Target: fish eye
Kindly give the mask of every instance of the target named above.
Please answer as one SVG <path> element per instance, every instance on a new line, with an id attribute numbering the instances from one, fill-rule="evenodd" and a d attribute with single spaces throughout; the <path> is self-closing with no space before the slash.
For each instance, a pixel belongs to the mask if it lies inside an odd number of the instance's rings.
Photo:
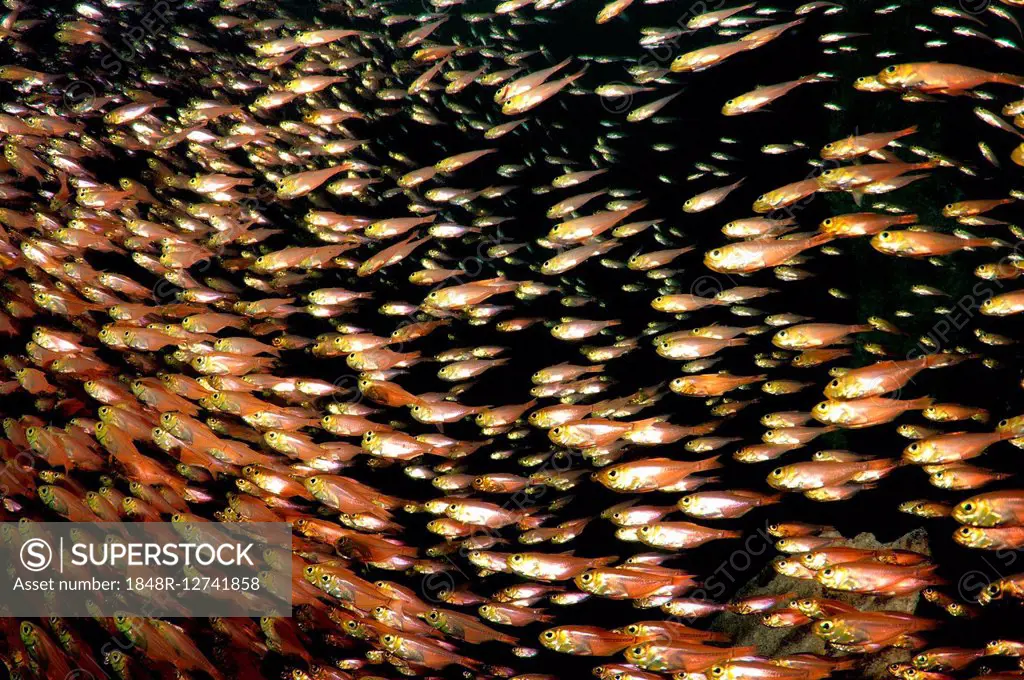
<path id="1" fill-rule="evenodd" d="M 1000 592 L 1000 587 L 998 583 L 993 583 L 986 587 L 985 592 L 989 595 L 993 597 L 998 596 Z"/>
<path id="2" fill-rule="evenodd" d="M 581 581 L 585 583 L 589 583 L 593 578 L 592 574 L 588 572 L 581 575 Z"/>
<path id="3" fill-rule="evenodd" d="M 773 470 L 771 474 L 774 477 L 780 477 L 784 474 L 783 468 L 780 467 Z"/>
<path id="4" fill-rule="evenodd" d="M 562 429 L 561 427 L 555 427 L 552 431 L 556 435 L 561 433 Z"/>
<path id="5" fill-rule="evenodd" d="M 829 143 L 824 146 L 824 148 L 827 150 L 833 148 L 833 143 Z M 829 222 L 831 220 L 826 220 L 826 222 Z"/>
<path id="6" fill-rule="evenodd" d="M 517 563 L 522 561 L 524 557 L 520 554 L 515 554 L 510 558 L 512 562 L 516 562 Z"/>
<path id="7" fill-rule="evenodd" d="M 912 444 L 907 448 L 914 453 L 920 449 L 920 445 L 916 443 Z"/>
<path id="8" fill-rule="evenodd" d="M 832 627 L 832 623 L 828 621 L 823 621 L 820 625 L 821 630 L 827 631 L 831 629 Z"/>
<path id="9" fill-rule="evenodd" d="M 618 476 L 618 470 L 612 470 L 608 471 L 608 477 L 610 478 L 614 478 Z"/>
<path id="10" fill-rule="evenodd" d="M 839 379 L 834 379 L 836 380 L 831 381 L 830 386 L 833 387 L 839 387 L 840 383 Z"/>
<path id="11" fill-rule="evenodd" d="M 1008 426 L 1009 422 L 1007 419 L 1003 419 L 1005 420 L 1001 420 L 998 424 L 998 427 L 1004 427 Z"/>
<path id="12" fill-rule="evenodd" d="M 823 223 L 824 225 L 829 226 L 833 223 L 833 219 L 829 218 L 827 218 Z M 826 148 L 827 148 L 832 145 L 827 145 Z"/>
<path id="13" fill-rule="evenodd" d="M 896 66 L 890 66 L 885 69 L 886 74 L 887 73 L 894 73 L 898 70 Z"/>
<path id="14" fill-rule="evenodd" d="M 964 526 L 963 528 L 962 526 L 959 532 L 962 536 L 967 537 L 971 535 L 971 527 L 968 527 Z"/>
<path id="15" fill-rule="evenodd" d="M 831 576 L 834 572 L 835 571 L 831 568 L 827 568 L 822 572 L 824 576 Z"/>
<path id="16" fill-rule="evenodd" d="M 552 631 L 551 630 L 544 632 L 544 637 L 549 640 L 554 639 L 556 634 Z"/>
<path id="17" fill-rule="evenodd" d="M 718 249 L 714 249 L 716 250 L 711 251 L 710 256 L 715 258 L 720 257 L 722 251 Z"/>
<path id="18" fill-rule="evenodd" d="M 640 646 L 636 646 L 631 649 L 629 652 L 635 656 L 640 656 L 643 652 L 643 648 Z"/>
<path id="19" fill-rule="evenodd" d="M 389 644 L 393 642 L 395 638 L 393 635 L 387 634 L 389 635 L 386 635 L 382 638 L 385 643 Z"/>
<path id="20" fill-rule="evenodd" d="M 968 501 L 969 502 L 964 502 L 961 507 L 964 512 L 972 512 L 974 509 L 974 504 Z"/>
<path id="21" fill-rule="evenodd" d="M 892 235 L 888 232 L 882 232 L 878 237 L 882 240 L 888 240 L 891 236 Z"/>

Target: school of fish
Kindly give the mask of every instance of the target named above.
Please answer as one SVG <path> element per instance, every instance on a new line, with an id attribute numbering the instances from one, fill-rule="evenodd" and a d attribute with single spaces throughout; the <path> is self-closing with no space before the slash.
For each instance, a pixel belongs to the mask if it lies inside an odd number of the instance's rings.
<path id="1" fill-rule="evenodd" d="M 1024 81 L 1020 2 L 747 4 L 653 0 L 453 0 L 280 3 L 269 0 L 98 0 L 68 4 L 4 0 L 0 65 L 0 277 L 2 521 L 290 523 L 293 617 L 173 619 L 139 617 L 0 619 L 0 657 L 10 678 L 287 678 L 294 680 L 418 677 L 639 680 L 818 680 L 858 676 L 878 654 L 896 654 L 885 672 L 904 680 L 1024 680 L 1024 567 L 1012 567 L 1024 543 L 1024 407 L 1016 346 L 1024 303 L 1019 206 L 1024 194 Z M 772 540 L 766 571 L 821 593 L 734 595 L 756 570 L 715 596 L 710 579 L 762 534 Z M 737 642 L 724 619 L 749 616 L 821 651 L 776 652 Z M 849 527 L 883 536 L 892 527 L 925 527 L 933 550 L 855 547 Z M 630 54 L 562 53 L 522 37 L 536 28 L 572 41 L 598 35 Z M 899 42 L 872 54 L 872 25 L 901 26 Z M 642 182 L 644 158 L 673 158 L 673 173 Z M 965 590 L 963 564 L 989 563 L 986 580 Z M 820 280 L 871 280 L 876 289 L 821 286 Z M 100 643 L 114 634 L 133 643 L 111 651 Z M 675 23 L 638 29 L 658 12 Z"/>

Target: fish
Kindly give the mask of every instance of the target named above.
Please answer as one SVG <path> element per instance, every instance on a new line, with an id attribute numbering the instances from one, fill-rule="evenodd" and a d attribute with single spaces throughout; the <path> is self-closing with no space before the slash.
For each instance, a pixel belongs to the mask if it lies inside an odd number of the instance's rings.
<path id="1" fill-rule="evenodd" d="M 101 3 L 7 3 L 0 34 L 7 45 L 0 168 L 0 421 L 0 509 L 22 537 L 39 534 L 41 521 L 220 523 L 273 522 L 289 526 L 293 547 L 263 555 L 293 577 L 264 571 L 243 604 L 255 607 L 291 589 L 291 616 L 114 616 L 7 618 L 2 659 L 10 677 L 287 677 L 298 680 L 450 675 L 555 680 L 559 677 L 818 680 L 900 647 L 893 675 L 939 680 L 1023 651 L 1012 639 L 961 649 L 929 646 L 976 625 L 987 631 L 1022 597 L 1024 578 L 1009 571 L 957 598 L 950 587 L 963 563 L 1023 547 L 1024 502 L 1007 455 L 1024 446 L 1024 418 L 1012 409 L 1019 384 L 1016 315 L 1024 311 L 1013 168 L 1024 163 L 1022 103 L 1014 2 L 973 8 L 883 3 L 861 16 L 839 3 L 693 5 L 665 24 L 655 1 L 616 0 L 588 9 L 563 0 L 508 0 L 483 8 L 458 0 L 405 3 L 191 3 L 177 7 L 112 0 Z M 740 615 L 829 654 L 784 654 L 738 635 L 726 618 Z M 906 514 L 929 527 L 929 552 L 862 546 L 847 531 L 888 541 Z M 903 612 L 883 598 L 919 595 L 937 619 Z M 97 643 L 113 636 L 127 641 L 113 652 Z M 768 581 L 752 578 L 768 562 Z"/>

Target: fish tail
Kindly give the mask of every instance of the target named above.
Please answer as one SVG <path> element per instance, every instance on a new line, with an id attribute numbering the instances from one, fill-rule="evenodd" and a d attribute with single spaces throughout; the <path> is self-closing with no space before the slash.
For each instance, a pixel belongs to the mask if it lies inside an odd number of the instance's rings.
<path id="1" fill-rule="evenodd" d="M 1024 87 L 1024 76 L 1020 76 L 1007 73 L 999 73 L 995 75 L 994 82 L 1003 84 L 1014 85 L 1020 87 Z"/>
<path id="2" fill-rule="evenodd" d="M 902 215 L 897 218 L 894 224 L 900 225 L 911 224 L 916 224 L 918 221 L 918 214 L 909 214 L 907 215 Z"/>
<path id="3" fill-rule="evenodd" d="M 978 357 L 980 355 L 964 355 L 946 352 L 926 355 L 923 359 L 926 368 L 937 368 L 955 365 L 966 360 Z"/>
<path id="4" fill-rule="evenodd" d="M 914 125 L 910 126 L 899 131 L 898 132 L 899 136 L 901 137 L 916 133 L 918 130 L 918 125 Z"/>
<path id="5" fill-rule="evenodd" d="M 916 410 L 921 410 L 930 406 L 935 403 L 935 399 L 931 397 L 921 397 L 913 400 L 907 405 L 909 409 Z"/>
<path id="6" fill-rule="evenodd" d="M 867 461 L 863 464 L 863 471 L 870 471 L 887 473 L 906 463 L 901 459 L 897 460 L 884 458 Z"/>
<path id="7" fill-rule="evenodd" d="M 819 233 L 807 239 L 807 243 L 808 247 L 814 247 L 826 244 L 834 240 L 835 236 L 834 234 L 824 233 Z"/>
<path id="8" fill-rule="evenodd" d="M 699 461 L 696 465 L 693 471 L 696 472 L 701 472 L 723 468 L 723 463 L 717 457 Z"/>
<path id="9" fill-rule="evenodd" d="M 468 657 L 462 656 L 457 657 L 457 662 L 462 665 L 477 671 L 484 671 L 484 664 L 474 659 Z"/>
<path id="10" fill-rule="evenodd" d="M 933 575 L 939 565 L 933 564 L 926 564 L 915 567 L 912 571 L 912 576 L 919 578 L 925 578 Z"/>
<path id="11" fill-rule="evenodd" d="M 835 74 L 824 72 L 820 72 L 801 77 L 799 81 L 804 84 L 834 81 L 837 80 Z"/>
<path id="12" fill-rule="evenodd" d="M 654 424 L 665 420 L 665 416 L 654 417 L 633 422 L 627 433 L 633 433 L 644 429 Z"/>

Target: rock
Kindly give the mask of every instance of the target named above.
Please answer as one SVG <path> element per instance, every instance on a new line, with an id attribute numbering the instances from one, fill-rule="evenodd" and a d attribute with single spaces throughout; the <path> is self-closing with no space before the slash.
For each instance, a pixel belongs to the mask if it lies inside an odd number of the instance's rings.
<path id="1" fill-rule="evenodd" d="M 727 632 L 738 646 L 755 645 L 762 656 L 773 656 L 802 653 L 828 654 L 824 641 L 810 632 L 809 624 L 791 628 L 770 628 L 760 624 L 760 615 L 742 615 L 726 612 L 712 619 L 712 629 Z M 894 611 L 913 614 L 918 604 L 919 594 L 888 598 L 827 591 L 816 581 L 798 579 L 777 574 L 770 564 L 737 592 L 735 599 L 789 593 L 793 593 L 793 599 L 809 597 L 827 597 L 852 604 L 862 611 Z M 841 543 L 846 546 L 867 549 L 898 549 L 915 551 L 930 556 L 927 531 L 921 527 L 890 543 L 879 543 L 871 533 L 864 533 Z M 886 668 L 890 663 L 910 660 L 912 650 L 889 649 L 880 654 L 864 655 L 867 662 L 860 672 L 864 677 L 881 679 L 889 677 Z"/>

